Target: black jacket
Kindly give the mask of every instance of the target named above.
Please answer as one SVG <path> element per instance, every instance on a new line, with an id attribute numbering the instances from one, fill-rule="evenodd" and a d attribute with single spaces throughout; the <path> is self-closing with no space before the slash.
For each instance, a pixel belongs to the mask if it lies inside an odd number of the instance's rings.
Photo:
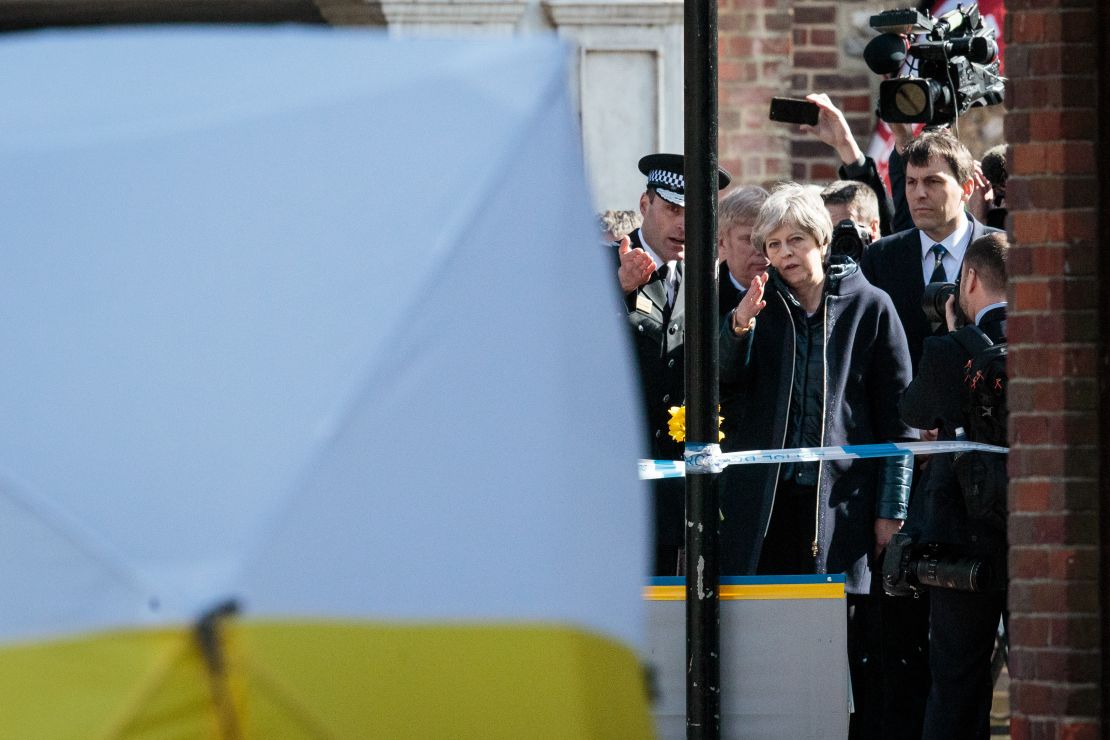
<path id="1" fill-rule="evenodd" d="M 852 261 L 847 259 L 829 269 L 824 299 L 825 362 L 823 446 L 913 440 L 916 434 L 899 420 L 896 403 L 910 380 L 910 365 L 904 334 L 888 296 L 869 284 Z M 795 359 L 796 320 L 788 290 L 773 278 L 764 297 L 768 303 L 756 320 L 756 327 L 742 338 L 733 335 L 729 321 L 722 324 L 720 347 L 722 397 L 728 388 L 741 400 L 730 409 L 737 418 L 729 421 L 723 450 L 782 449 L 786 438 Z M 904 518 L 906 501 L 891 502 L 887 511 L 879 511 L 880 460 L 852 460 L 821 463 L 818 476 L 817 554 L 814 572 L 846 572 L 850 592 L 867 593 L 870 581 L 868 558 L 874 547 L 875 517 Z M 721 476 L 721 521 L 722 575 L 742 575 L 755 573 L 775 498 L 780 465 L 729 465 Z"/>
<path id="2" fill-rule="evenodd" d="M 905 169 L 904 162 L 896 148 L 893 148 L 888 159 L 888 178 L 890 183 L 893 208 L 893 215 L 891 223 L 891 228 L 893 233 L 915 228 L 905 196 Z"/>
<path id="3" fill-rule="evenodd" d="M 875 193 L 879 206 L 880 232 L 883 237 L 894 232 L 892 225 L 894 214 L 894 206 L 891 199 L 888 195 L 884 183 L 873 158 L 866 156 L 862 164 L 840 165 L 838 172 L 839 179 L 860 182 L 867 185 Z"/>
<path id="4" fill-rule="evenodd" d="M 1006 533 L 969 519 L 952 469 L 953 455 L 932 455 L 928 475 L 922 485 L 922 507 L 916 507 L 907 531 L 918 535 L 922 541 L 958 545 L 961 553 L 990 560 L 1000 582 L 1005 583 L 1006 551 Z M 919 429 L 940 428 L 943 438 L 951 439 L 954 428 L 966 425 L 962 409 L 964 367 L 971 358 L 968 351 L 950 335 L 926 338 L 918 372 L 900 403 L 901 418 L 908 424 Z M 997 308 L 985 313 L 978 326 L 995 344 L 1005 342 L 1006 308 Z"/>
<path id="5" fill-rule="evenodd" d="M 922 268 L 921 244 L 918 230 L 914 228 L 878 240 L 865 250 L 860 265 L 864 274 L 871 284 L 885 291 L 891 298 L 906 335 L 912 367 L 916 371 L 925 338 L 935 333 L 921 305 L 925 284 Z M 971 231 L 971 240 L 998 230 L 985 226 L 968 214 Z"/>
<path id="6" fill-rule="evenodd" d="M 722 261 L 719 265 L 718 270 L 718 293 L 719 315 L 722 319 L 736 307 L 743 293 L 735 286 L 730 278 L 727 263 Z"/>
<path id="7" fill-rule="evenodd" d="M 682 460 L 683 445 L 672 440 L 668 433 L 669 407 L 683 405 L 685 401 L 684 386 L 684 262 L 678 261 L 677 266 L 679 281 L 674 304 L 669 313 L 666 308 L 666 289 L 657 272 L 644 286 L 623 297 L 633 341 L 642 387 L 642 392 L 651 452 L 654 459 Z M 639 229 L 629 235 L 632 248 L 643 248 Z"/>

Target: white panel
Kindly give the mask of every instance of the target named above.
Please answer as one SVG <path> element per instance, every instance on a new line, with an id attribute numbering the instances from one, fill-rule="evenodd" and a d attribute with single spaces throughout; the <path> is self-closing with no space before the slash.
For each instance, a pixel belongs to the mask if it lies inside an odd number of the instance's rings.
<path id="1" fill-rule="evenodd" d="M 649 50 L 585 50 L 582 56 L 581 73 L 581 102 L 584 144 L 587 167 L 597 209 L 634 209 L 644 186 L 644 179 L 637 171 L 636 164 L 641 157 L 658 149 L 658 90 L 657 53 Z"/>

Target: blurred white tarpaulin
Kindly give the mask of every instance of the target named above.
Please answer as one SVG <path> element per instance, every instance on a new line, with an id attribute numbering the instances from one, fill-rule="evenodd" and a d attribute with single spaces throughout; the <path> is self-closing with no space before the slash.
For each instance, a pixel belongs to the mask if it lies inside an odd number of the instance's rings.
<path id="1" fill-rule="evenodd" d="M 24 698 L 77 669 L 63 661 L 36 673 L 26 645 L 142 627 L 176 630 L 227 599 L 241 604 L 240 622 L 563 625 L 616 645 L 643 647 L 641 588 L 646 562 L 646 502 L 633 465 L 642 452 L 632 376 L 612 283 L 612 263 L 596 242 L 573 113 L 565 90 L 567 49 L 551 38 L 400 42 L 372 34 L 334 31 L 191 29 L 22 34 L 0 42 L 0 341 L 5 357 L 0 366 L 0 646 L 0 693 L 25 708 L 0 720 L 11 731 L 75 722 L 78 736 L 110 714 L 121 727 L 135 717 L 71 697 Z M 248 732 L 262 714 L 249 672 L 232 716 Z M 426 726 L 399 723 L 403 734 L 435 730 L 438 714 L 424 707 Z M 391 727 L 378 701 L 364 701 L 379 729 Z M 253 666 L 270 660 L 245 634 Z M 528 711 L 529 691 L 516 678 L 517 702 Z M 538 676 L 535 693 L 550 692 L 549 676 Z M 644 707 L 620 713 L 625 726 Z"/>

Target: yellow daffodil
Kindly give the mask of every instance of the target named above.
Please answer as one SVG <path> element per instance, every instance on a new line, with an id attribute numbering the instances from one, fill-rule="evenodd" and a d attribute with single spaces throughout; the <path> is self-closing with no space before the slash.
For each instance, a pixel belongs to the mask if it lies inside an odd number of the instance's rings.
<path id="1" fill-rule="evenodd" d="M 668 422 L 668 432 L 672 439 L 679 442 L 685 442 L 686 414 L 686 410 L 684 406 L 669 407 L 670 418 Z M 723 418 L 718 413 L 718 427 L 720 428 Z M 723 432 L 719 431 L 719 442 L 723 440 L 724 436 Z"/>

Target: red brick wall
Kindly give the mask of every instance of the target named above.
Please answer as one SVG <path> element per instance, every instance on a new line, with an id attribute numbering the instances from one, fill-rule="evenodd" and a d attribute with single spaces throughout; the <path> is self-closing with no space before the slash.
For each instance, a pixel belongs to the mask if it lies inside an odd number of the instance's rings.
<path id="1" fill-rule="evenodd" d="M 767 184 L 786 179 L 825 181 L 835 178 L 838 161 L 833 150 L 811 136 L 798 134 L 796 127 L 767 121 L 769 101 L 772 96 L 804 97 L 808 92 L 827 92 L 844 113 L 864 150 L 873 129 L 874 90 L 877 84 L 857 53 L 845 53 L 845 28 L 856 11 L 875 11 L 880 4 L 861 0 L 720 0 L 718 5 L 719 33 L 719 161 L 736 176 L 737 183 Z"/>
<path id="2" fill-rule="evenodd" d="M 849 20 L 847 16 L 856 9 L 872 10 L 871 6 L 857 1 L 836 2 L 832 0 L 795 0 L 794 5 L 792 67 L 789 83 L 791 97 L 803 97 L 810 92 L 825 92 L 844 113 L 859 143 L 865 151 L 874 124 L 871 74 L 856 55 L 845 54 L 843 31 Z M 839 160 L 832 149 L 812 136 L 791 131 L 790 136 L 791 167 L 790 176 L 797 181 L 826 182 L 835 179 Z"/>
<path id="3" fill-rule="evenodd" d="M 1101 447 L 1099 443 L 1100 370 L 1099 237 L 1097 160 L 1099 27 L 1096 0 L 1007 0 L 1007 96 L 1006 139 L 1011 143 L 1008 196 L 1011 212 L 1010 311 L 1010 510 L 1012 732 L 1013 738 L 1097 739 L 1103 728 L 1102 676 L 1106 620 L 1105 594 L 1102 590 L 1100 534 Z"/>
<path id="4" fill-rule="evenodd" d="M 720 0 L 718 7 L 719 104 L 719 162 L 734 175 L 738 184 L 761 184 L 786 178 L 790 172 L 788 142 L 782 137 L 781 126 L 767 120 L 770 97 L 784 94 L 783 78 L 789 71 L 790 35 L 790 0 Z"/>

